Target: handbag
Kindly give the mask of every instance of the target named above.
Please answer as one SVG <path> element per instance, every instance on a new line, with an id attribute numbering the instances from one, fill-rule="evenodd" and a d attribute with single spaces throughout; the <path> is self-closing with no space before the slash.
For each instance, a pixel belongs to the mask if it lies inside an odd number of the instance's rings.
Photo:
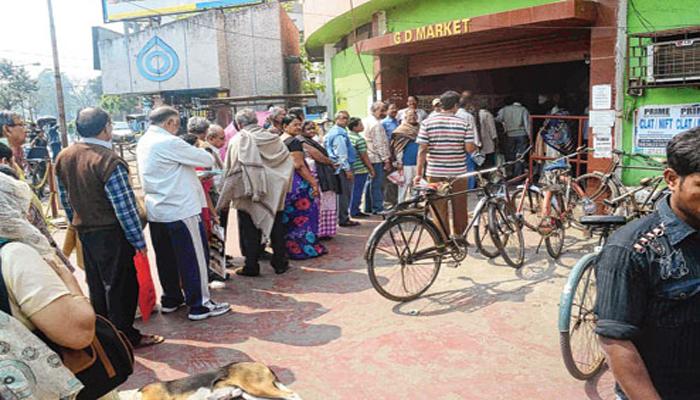
<path id="1" fill-rule="evenodd" d="M 85 387 L 77 396 L 77 400 L 93 400 L 103 396 L 124 383 L 133 372 L 134 359 L 132 346 L 124 334 L 120 331 L 108 320 L 97 314 L 95 325 L 95 337 L 89 346 L 80 350 L 67 349 L 55 343 L 40 331 L 32 332 L 50 348 L 59 355 L 63 363 Z M 11 311 L 7 289 L 2 273 L 2 267 L 0 264 L 0 309 L 11 316 Z M 0 249 L 5 244 L 0 244 Z"/>

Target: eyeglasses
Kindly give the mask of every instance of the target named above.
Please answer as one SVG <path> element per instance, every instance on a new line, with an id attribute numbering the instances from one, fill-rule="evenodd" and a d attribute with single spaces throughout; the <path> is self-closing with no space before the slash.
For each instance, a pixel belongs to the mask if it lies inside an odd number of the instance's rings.
<path id="1" fill-rule="evenodd" d="M 9 124 L 8 126 L 13 127 L 14 127 L 18 126 L 25 127 L 26 125 L 24 121 L 21 121 L 23 122 Z"/>

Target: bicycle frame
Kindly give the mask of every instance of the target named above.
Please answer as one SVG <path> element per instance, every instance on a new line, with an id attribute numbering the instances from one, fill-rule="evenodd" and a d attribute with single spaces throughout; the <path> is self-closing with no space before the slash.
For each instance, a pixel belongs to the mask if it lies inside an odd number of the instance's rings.
<path id="1" fill-rule="evenodd" d="M 487 204 L 495 198 L 507 195 L 507 186 L 504 181 L 503 186 L 504 193 L 492 193 L 487 185 L 477 188 L 442 195 L 432 194 L 415 197 L 396 206 L 396 211 L 388 217 L 387 221 L 406 215 L 412 215 L 435 227 L 440 235 L 444 245 L 448 245 L 452 250 L 459 246 L 458 240 L 469 246 L 468 235 L 479 220 L 479 215 Z M 446 235 L 449 230 L 449 221 L 445 221 L 438 211 L 434 203 L 438 201 L 448 201 L 452 198 L 474 192 L 482 192 L 487 194 L 477 202 L 473 212 L 474 216 L 462 233 L 457 235 Z M 438 256 L 444 257 L 444 246 L 430 247 L 408 255 L 413 262 L 435 257 L 434 251 L 438 251 Z M 465 177 L 474 176 L 480 176 L 487 173 L 498 171 L 499 167 L 470 173 Z M 403 243 L 410 243 L 416 231 L 412 232 L 407 239 L 401 230 Z M 408 209 L 407 206 L 416 205 L 423 201 L 427 202 L 424 206 L 416 209 Z M 390 232 L 393 245 L 396 246 L 396 240 Z M 437 223 L 429 215 L 432 214 Z M 451 186 L 452 182 L 447 182 Z"/>

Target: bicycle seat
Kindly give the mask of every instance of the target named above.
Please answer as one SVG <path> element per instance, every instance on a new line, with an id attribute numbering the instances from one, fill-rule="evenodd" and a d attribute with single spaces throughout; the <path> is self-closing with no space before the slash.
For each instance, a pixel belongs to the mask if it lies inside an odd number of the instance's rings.
<path id="1" fill-rule="evenodd" d="M 570 168 L 570 166 L 563 160 L 561 160 L 554 163 L 548 165 L 544 167 L 544 171 L 549 172 L 557 170 L 565 170 Z"/>
<path id="2" fill-rule="evenodd" d="M 609 215 L 588 215 L 580 218 L 580 223 L 585 226 L 619 226 L 627 224 L 627 219 L 625 216 Z"/>

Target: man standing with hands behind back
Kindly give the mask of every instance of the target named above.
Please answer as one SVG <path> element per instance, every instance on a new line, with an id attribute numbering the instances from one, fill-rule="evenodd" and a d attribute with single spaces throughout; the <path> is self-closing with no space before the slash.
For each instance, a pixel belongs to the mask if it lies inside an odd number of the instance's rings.
<path id="1" fill-rule="evenodd" d="M 97 313 L 107 318 L 126 335 L 135 348 L 161 343 L 164 339 L 157 335 L 142 335 L 133 325 L 139 290 L 133 258 L 136 251 L 146 255 L 147 251 L 133 191 L 129 183 L 128 166 L 112 149 L 112 124 L 109 114 L 100 108 L 87 108 L 80 111 L 76 120 L 76 129 L 82 140 L 61 151 L 57 158 L 56 169 L 60 198 L 68 219 L 77 230 L 83 249 L 86 278 L 88 284 L 91 303 Z"/>
<path id="2" fill-rule="evenodd" d="M 208 285 L 208 264 L 209 260 L 207 240 L 200 212 L 207 205 L 204 193 L 194 167 L 211 168 L 214 164 L 214 158 L 206 151 L 190 145 L 176 135 L 180 126 L 179 111 L 166 105 L 153 110 L 149 115 L 150 127 L 137 144 L 137 157 L 145 198 L 146 208 L 160 281 L 162 286 L 161 311 L 165 313 L 174 312 L 186 303 L 189 308 L 188 319 L 197 321 L 221 315 L 230 311 L 229 303 L 215 303 L 210 297 Z M 184 300 L 181 285 L 185 293 Z"/>
<path id="3" fill-rule="evenodd" d="M 421 125 L 416 141 L 419 145 L 416 173 L 413 184 L 419 184 L 424 172 L 429 183 L 445 182 L 467 172 L 466 161 L 466 155 L 475 151 L 476 147 L 474 143 L 474 127 L 455 115 L 459 107 L 460 95 L 453 91 L 448 91 L 440 97 L 443 111 L 425 120 Z M 467 194 L 452 197 L 453 219 L 453 235 L 461 234 L 467 227 Z M 443 222 L 447 225 L 448 232 L 443 232 L 449 236 L 448 207 L 448 200 L 440 200 L 435 202 L 435 206 Z M 467 191 L 467 178 L 459 178 L 453 183 L 452 190 L 456 192 Z"/>

